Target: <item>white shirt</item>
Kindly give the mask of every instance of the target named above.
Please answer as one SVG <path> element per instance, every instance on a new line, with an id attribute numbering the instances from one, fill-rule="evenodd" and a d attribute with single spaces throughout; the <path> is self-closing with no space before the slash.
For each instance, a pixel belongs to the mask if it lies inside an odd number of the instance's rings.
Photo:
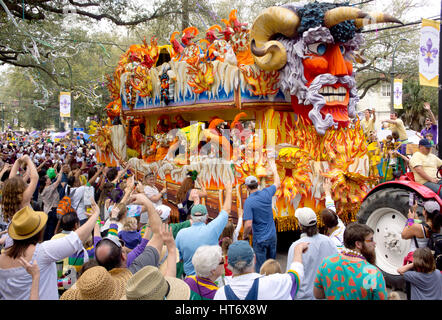
<path id="1" fill-rule="evenodd" d="M 290 269 L 296 272 L 299 278 L 290 273 L 279 274 L 279 273 L 266 276 L 261 275 L 257 273 L 251 273 L 233 277 L 229 280 L 228 284 L 240 300 L 244 300 L 251 288 L 255 279 L 260 277 L 258 291 L 258 300 L 292 300 L 294 295 L 298 289 L 304 278 L 304 265 L 298 262 L 294 262 L 290 264 Z M 224 287 L 221 287 L 216 293 L 213 300 L 227 300 L 225 293 Z"/>
<path id="2" fill-rule="evenodd" d="M 344 248 L 344 242 L 343 237 L 345 229 L 346 228 L 344 224 L 340 218 L 338 216 L 338 224 L 329 235 L 330 238 L 336 246 L 339 252 Z"/>
<path id="3" fill-rule="evenodd" d="M 70 190 L 70 194 L 68 195 L 71 199 L 71 205 L 74 210 L 76 210 L 77 215 L 80 221 L 85 219 L 88 217 L 85 213 L 84 196 L 84 194 L 86 186 L 80 186 L 82 187 L 75 188 L 71 188 Z"/>
<path id="4" fill-rule="evenodd" d="M 40 300 L 58 300 L 59 298 L 57 283 L 57 275 L 56 262 L 76 253 L 82 249 L 83 245 L 77 234 L 74 232 L 67 236 L 59 239 L 46 241 L 42 243 L 37 244 L 31 261 L 37 260 L 40 271 L 39 296 Z M 0 300 L 28 300 L 30 295 L 30 291 L 32 279 L 29 273 L 22 267 L 16 267 L 18 268 L 0 269 Z"/>
<path id="5" fill-rule="evenodd" d="M 308 250 L 302 254 L 302 260 L 305 270 L 305 274 L 298 293 L 296 296 L 296 300 L 314 300 L 313 289 L 316 273 L 324 258 L 339 253 L 336 247 L 329 237 L 321 234 L 317 234 L 312 237 L 308 237 L 304 232 L 300 239 L 291 244 L 289 249 L 287 259 L 287 266 L 289 266 L 291 261 L 293 261 L 294 249 L 300 242 L 308 242 L 309 244 Z"/>
<path id="6" fill-rule="evenodd" d="M 343 235 L 345 230 L 345 226 L 341 219 L 337 216 L 338 224 L 332 231 L 329 236 L 331 239 L 335 244 L 338 249 L 339 253 L 340 252 L 344 247 Z M 326 203 L 326 208 L 336 212 L 336 207 L 335 207 L 333 199 L 329 196 L 327 194 L 325 205 Z"/>
<path id="7" fill-rule="evenodd" d="M 36 153 L 34 156 L 34 160 L 40 161 L 41 160 L 45 158 L 45 153 L 43 152 L 44 153 L 39 154 L 41 153 Z"/>
<path id="8" fill-rule="evenodd" d="M 149 199 L 153 196 L 160 194 L 159 190 L 154 186 L 148 186 L 148 185 L 144 187 L 144 192 Z M 154 202 L 152 201 L 155 207 L 162 205 L 162 199 L 161 197 L 158 201 Z"/>

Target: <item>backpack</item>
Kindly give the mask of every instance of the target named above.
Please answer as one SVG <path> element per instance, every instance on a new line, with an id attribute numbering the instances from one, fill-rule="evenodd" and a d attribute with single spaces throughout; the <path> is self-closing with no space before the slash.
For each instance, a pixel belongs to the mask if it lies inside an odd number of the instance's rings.
<path id="1" fill-rule="evenodd" d="M 59 219 L 66 214 L 74 211 L 71 205 L 71 198 L 67 196 L 64 196 L 59 202 L 57 206 L 57 211 L 56 209 L 58 219 Z"/>
<path id="2" fill-rule="evenodd" d="M 427 246 L 434 252 L 434 256 L 436 264 L 436 268 L 440 270 L 442 270 L 442 234 L 433 232 L 430 236 L 429 239 L 428 244 Z"/>
<path id="3" fill-rule="evenodd" d="M 427 245 L 428 248 L 433 252 L 436 264 L 436 268 L 440 270 L 442 270 L 442 234 L 440 233 L 432 232 L 430 231 L 429 239 Z"/>

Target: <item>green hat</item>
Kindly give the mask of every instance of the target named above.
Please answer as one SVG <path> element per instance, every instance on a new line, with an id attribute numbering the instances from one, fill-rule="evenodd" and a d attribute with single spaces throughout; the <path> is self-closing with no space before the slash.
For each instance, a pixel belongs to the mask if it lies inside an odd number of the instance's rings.
<path id="1" fill-rule="evenodd" d="M 56 176 L 55 169 L 53 168 L 49 168 L 46 173 L 47 176 L 51 179 L 55 178 Z"/>
<path id="2" fill-rule="evenodd" d="M 191 210 L 191 215 L 194 216 L 202 216 L 207 214 L 208 212 L 206 206 L 201 204 L 200 204 L 193 206 Z"/>

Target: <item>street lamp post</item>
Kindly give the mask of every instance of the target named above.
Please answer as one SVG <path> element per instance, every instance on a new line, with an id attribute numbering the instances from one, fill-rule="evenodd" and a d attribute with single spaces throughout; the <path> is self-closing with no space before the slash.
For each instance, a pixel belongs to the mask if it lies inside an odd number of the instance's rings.
<path id="1" fill-rule="evenodd" d="M 442 156 L 442 131 L 439 126 L 442 122 L 442 55 L 440 54 L 442 47 L 442 32 L 439 32 L 439 56 L 438 89 L 438 141 L 438 155 L 440 159 Z M 440 15 L 440 19 L 442 19 L 442 0 L 441 2 Z"/>
<path id="2" fill-rule="evenodd" d="M 404 38 L 400 38 L 396 43 L 393 50 L 392 63 L 390 73 L 390 78 L 391 76 L 390 83 L 391 88 L 390 97 L 390 111 L 393 112 L 394 112 L 394 80 L 395 70 L 394 72 L 395 58 L 396 50 L 398 46 L 401 41 L 405 41 L 409 42 L 409 40 Z"/>
<path id="3" fill-rule="evenodd" d="M 0 102 L 0 107 L 2 111 L 2 132 L 4 132 L 4 121 L 5 123 L 4 114 L 4 103 L 2 102 Z"/>

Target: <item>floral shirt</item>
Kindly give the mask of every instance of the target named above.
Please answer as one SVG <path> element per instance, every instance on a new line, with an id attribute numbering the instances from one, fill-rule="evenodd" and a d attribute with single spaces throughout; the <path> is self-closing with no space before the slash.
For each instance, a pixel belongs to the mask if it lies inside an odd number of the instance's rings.
<path id="1" fill-rule="evenodd" d="M 326 299 L 331 300 L 384 300 L 388 297 L 384 278 L 382 272 L 376 267 L 365 261 L 361 261 L 353 262 L 338 254 L 330 256 L 324 259 L 318 270 L 315 281 L 314 286 L 319 289 L 323 289 Z"/>

